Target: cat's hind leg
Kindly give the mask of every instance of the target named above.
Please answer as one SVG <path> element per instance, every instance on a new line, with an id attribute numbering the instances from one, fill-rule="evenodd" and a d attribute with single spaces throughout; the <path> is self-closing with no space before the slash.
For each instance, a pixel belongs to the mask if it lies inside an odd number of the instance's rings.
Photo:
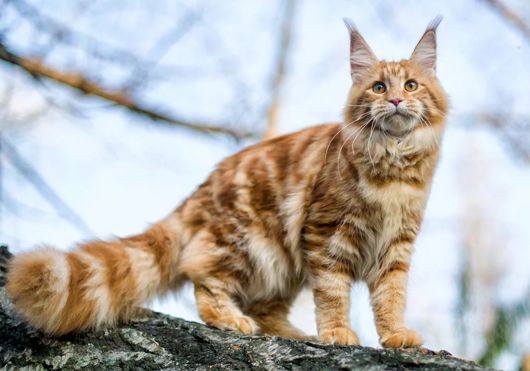
<path id="1" fill-rule="evenodd" d="M 275 301 L 266 303 L 257 303 L 249 310 L 249 314 L 256 322 L 259 326 L 263 334 L 274 336 L 278 336 L 291 339 L 301 339 L 306 340 L 311 338 L 306 334 L 292 325 L 288 319 L 291 303 L 289 300 L 284 299 L 280 299 Z"/>
<path id="2" fill-rule="evenodd" d="M 231 297 L 223 281 L 214 278 L 210 278 L 195 284 L 195 295 L 199 314 L 201 318 L 206 324 L 225 330 L 230 330 L 240 332 L 248 335 L 257 333 L 259 328 L 255 321 L 250 317 L 243 314 Z"/>

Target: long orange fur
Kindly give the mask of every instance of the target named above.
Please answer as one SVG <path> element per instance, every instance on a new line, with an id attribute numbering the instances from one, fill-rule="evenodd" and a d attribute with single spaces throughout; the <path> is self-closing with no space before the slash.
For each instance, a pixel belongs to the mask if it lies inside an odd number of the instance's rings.
<path id="1" fill-rule="evenodd" d="M 43 249 L 17 255 L 9 265 L 7 290 L 17 310 L 29 324 L 49 334 L 58 335 L 117 323 L 133 316 L 138 306 L 154 297 L 179 288 L 187 280 L 193 281 L 200 316 L 207 324 L 248 334 L 261 333 L 301 339 L 304 334 L 290 324 L 287 318 L 292 302 L 304 285 L 311 285 L 315 298 L 318 335 L 325 343 L 358 344 L 359 339 L 348 323 L 350 284 L 362 279 L 369 287 L 376 325 L 382 345 L 386 347 L 407 347 L 421 345 L 421 337 L 404 324 L 407 274 L 414 241 L 419 231 L 437 160 L 447 107 L 447 99 L 435 75 L 437 19 L 428 28 L 409 59 L 396 62 L 378 61 L 354 25 L 347 22 L 350 31 L 352 84 L 342 123 L 318 126 L 253 145 L 222 161 L 203 184 L 168 217 L 141 234 L 108 242 L 98 241 L 83 244 L 67 253 L 52 249 Z"/>

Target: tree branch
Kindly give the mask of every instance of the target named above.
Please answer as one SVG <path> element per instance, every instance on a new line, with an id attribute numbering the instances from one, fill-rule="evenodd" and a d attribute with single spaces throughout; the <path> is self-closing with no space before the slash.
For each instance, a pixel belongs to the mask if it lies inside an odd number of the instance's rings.
<path id="1" fill-rule="evenodd" d="M 275 65 L 276 67 L 271 82 L 271 100 L 267 110 L 267 128 L 263 138 L 267 139 L 276 136 L 278 131 L 277 124 L 277 120 L 279 105 L 280 91 L 285 75 L 286 65 L 292 37 L 292 28 L 296 2 L 298 0 L 288 0 L 285 5 L 278 47 L 277 57 Z"/>
<path id="2" fill-rule="evenodd" d="M 482 0 L 495 10 L 503 18 L 509 22 L 514 26 L 521 32 L 528 42 L 530 42 L 530 25 L 514 11 L 511 9 L 500 0 Z"/>
<path id="3" fill-rule="evenodd" d="M 521 117 L 512 117 L 498 113 L 491 113 L 484 112 L 476 115 L 478 121 L 487 125 L 496 130 L 500 138 L 510 145 L 510 148 L 515 155 L 526 162 L 530 162 L 530 149 L 529 145 L 530 141 L 530 118 L 525 116 Z M 509 125 L 508 122 L 512 122 Z"/>
<path id="4" fill-rule="evenodd" d="M 54 69 L 45 65 L 40 61 L 18 55 L 9 50 L 4 44 L 0 42 L 0 59 L 10 64 L 17 66 L 35 78 L 46 78 L 54 81 L 60 84 L 73 88 L 86 95 L 96 96 L 122 107 L 132 112 L 160 122 L 189 129 L 203 133 L 214 134 L 223 134 L 238 139 L 255 137 L 255 133 L 237 131 L 237 130 L 222 126 L 216 126 L 205 123 L 191 122 L 153 110 L 135 102 L 123 92 L 110 91 L 80 74 L 74 73 L 65 73 Z"/>
<path id="5" fill-rule="evenodd" d="M 104 61 L 122 64 L 137 64 L 145 66 L 151 65 L 155 61 L 149 58 L 150 54 L 145 54 L 149 59 L 141 58 L 137 55 L 127 50 L 117 48 L 108 44 L 103 40 L 81 32 L 73 30 L 67 26 L 42 12 L 42 7 L 34 6 L 26 1 L 22 0 L 6 0 L 5 5 L 10 6 L 23 18 L 33 26 L 40 33 L 48 34 L 51 38 L 49 47 L 52 47 L 59 43 L 79 48 L 79 47 L 92 56 Z M 50 50 L 37 51 L 39 57 L 43 57 Z M 172 69 L 172 66 L 163 66 L 165 71 Z"/>
<path id="6" fill-rule="evenodd" d="M 59 215 L 71 223 L 87 236 L 93 237 L 95 234 L 81 217 L 81 216 L 74 211 L 53 189 L 44 179 L 17 151 L 12 145 L 7 142 L 5 138 L 0 138 L 3 153 L 11 163 L 33 186 L 56 210 Z"/>

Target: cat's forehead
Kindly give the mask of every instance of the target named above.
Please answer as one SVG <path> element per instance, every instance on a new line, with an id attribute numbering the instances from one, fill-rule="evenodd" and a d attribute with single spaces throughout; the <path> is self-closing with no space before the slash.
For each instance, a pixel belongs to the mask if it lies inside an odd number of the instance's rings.
<path id="1" fill-rule="evenodd" d="M 408 60 L 394 61 L 383 61 L 378 62 L 377 68 L 377 72 L 381 80 L 384 80 L 392 78 L 407 79 L 413 72 L 414 67 L 410 63 Z"/>

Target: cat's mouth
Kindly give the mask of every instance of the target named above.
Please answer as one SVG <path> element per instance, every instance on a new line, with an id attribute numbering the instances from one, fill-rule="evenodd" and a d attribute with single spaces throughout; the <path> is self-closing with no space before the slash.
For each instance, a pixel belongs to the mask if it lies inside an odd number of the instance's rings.
<path id="1" fill-rule="evenodd" d="M 415 129 L 416 125 L 416 120 L 414 116 L 409 113 L 397 110 L 392 113 L 382 118 L 378 124 L 383 131 L 395 137 L 402 137 L 407 135 Z"/>
<path id="2" fill-rule="evenodd" d="M 394 108 L 393 106 L 393 111 L 388 115 L 391 116 L 397 115 L 407 117 L 411 117 L 412 115 L 407 108 L 406 108 L 402 105 L 400 105 Z"/>

